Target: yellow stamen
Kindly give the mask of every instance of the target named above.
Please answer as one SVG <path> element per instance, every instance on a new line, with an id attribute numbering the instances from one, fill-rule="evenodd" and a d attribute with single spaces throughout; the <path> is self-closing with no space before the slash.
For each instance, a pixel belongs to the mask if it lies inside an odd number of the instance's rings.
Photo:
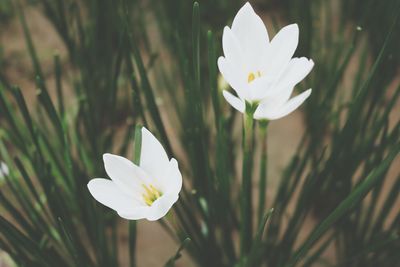
<path id="1" fill-rule="evenodd" d="M 255 78 L 255 77 L 254 73 L 250 73 L 248 76 L 248 83 L 252 82 Z"/>
<path id="2" fill-rule="evenodd" d="M 259 71 L 255 72 L 257 73 L 250 72 L 248 76 L 248 83 L 249 83 L 256 79 L 257 78 L 261 77 L 261 72 Z"/>
<path id="3" fill-rule="evenodd" d="M 143 199 L 145 203 L 149 206 L 151 206 L 153 203 L 155 201 L 162 196 L 162 192 L 161 192 L 158 190 L 152 185 L 146 186 L 148 185 L 142 184 L 142 186 L 145 190 L 145 193 L 142 194 Z"/>

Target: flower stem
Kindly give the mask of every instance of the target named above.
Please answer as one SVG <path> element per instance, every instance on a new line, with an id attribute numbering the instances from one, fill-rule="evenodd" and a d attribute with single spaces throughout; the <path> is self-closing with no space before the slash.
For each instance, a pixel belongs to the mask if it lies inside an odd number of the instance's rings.
<path id="1" fill-rule="evenodd" d="M 246 111 L 244 115 L 243 143 L 243 158 L 242 181 L 241 209 L 242 224 L 240 229 L 241 245 L 241 254 L 242 256 L 246 255 L 249 251 L 251 246 L 252 238 L 252 173 L 253 159 L 254 137 L 253 129 L 254 123 L 253 116 L 255 108 L 252 104 L 246 103 Z"/>
<path id="2" fill-rule="evenodd" d="M 136 221 L 129 221 L 129 249 L 130 267 L 136 267 L 136 240 L 137 232 Z"/>
<path id="3" fill-rule="evenodd" d="M 261 223 L 264 216 L 266 190 L 267 184 L 267 159 L 268 161 L 267 154 L 267 134 L 268 122 L 266 121 L 260 121 L 259 125 L 261 134 L 262 145 L 261 150 L 262 148 L 261 160 L 260 164 L 261 164 L 260 170 L 259 185 L 259 196 L 258 217 L 258 221 Z"/>
<path id="4" fill-rule="evenodd" d="M 129 253 L 130 267 L 136 267 L 136 251 L 137 229 L 137 222 L 135 221 L 129 221 L 128 227 L 129 231 Z M 135 129 L 134 140 L 134 155 L 133 160 L 134 164 L 139 165 L 140 165 L 140 161 L 142 140 L 142 126 L 140 125 L 136 125 Z"/>

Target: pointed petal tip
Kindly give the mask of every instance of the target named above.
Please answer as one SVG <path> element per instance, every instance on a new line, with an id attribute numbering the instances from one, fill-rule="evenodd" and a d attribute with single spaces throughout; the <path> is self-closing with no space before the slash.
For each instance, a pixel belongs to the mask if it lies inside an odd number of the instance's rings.
<path id="1" fill-rule="evenodd" d="M 293 23 L 286 26 L 289 28 L 293 28 L 295 30 L 299 30 L 299 27 L 297 23 Z"/>
<path id="2" fill-rule="evenodd" d="M 154 134 L 145 128 L 143 126 L 142 130 L 141 149 L 140 163 L 139 165 L 144 171 L 153 176 L 156 177 L 160 176 L 164 170 L 164 168 L 169 161 L 169 158 L 163 146 Z"/>
<path id="3" fill-rule="evenodd" d="M 250 12 L 250 10 L 254 12 L 254 10 L 251 4 L 247 1 L 242 7 L 241 9 L 245 10 L 249 10 Z"/>
<path id="4" fill-rule="evenodd" d="M 87 183 L 87 187 L 91 195 L 98 201 L 102 203 L 103 202 L 99 200 L 99 195 L 101 195 L 103 194 L 99 191 L 103 191 L 102 192 L 105 190 L 106 186 L 104 186 L 105 184 L 109 185 L 113 183 L 113 181 L 108 179 L 102 178 L 93 178 Z M 98 193 L 100 192 L 100 194 Z"/>
<path id="5" fill-rule="evenodd" d="M 104 163 L 113 156 L 111 153 L 104 153 L 103 156 L 103 161 Z"/>
<path id="6" fill-rule="evenodd" d="M 287 39 L 290 36 L 294 36 L 297 43 L 299 38 L 299 28 L 297 23 L 292 23 L 294 24 L 290 24 L 284 27 L 278 32 L 285 33 Z M 296 45 L 297 48 L 297 44 Z"/>
<path id="7" fill-rule="evenodd" d="M 220 56 L 217 60 L 217 65 L 220 71 L 221 71 L 221 65 L 224 64 L 225 58 L 224 56 Z"/>
<path id="8" fill-rule="evenodd" d="M 304 62 L 309 64 L 310 67 L 312 67 L 316 64 L 315 63 L 311 58 L 304 57 L 301 57 L 297 59 L 300 60 L 304 61 Z"/>
<path id="9" fill-rule="evenodd" d="M 278 31 L 278 33 L 283 30 L 283 32 L 289 32 L 289 33 L 298 35 L 299 33 L 299 27 L 297 23 L 292 23 L 294 24 L 290 24 L 283 27 Z"/>
<path id="10" fill-rule="evenodd" d="M 110 181 L 109 179 L 101 178 L 94 178 L 90 180 L 87 184 L 87 186 L 89 189 L 93 187 L 93 185 L 104 180 Z"/>
<path id="11" fill-rule="evenodd" d="M 141 136 L 142 144 L 143 146 L 143 142 L 144 138 L 145 138 L 149 137 L 147 138 L 154 140 L 152 139 L 156 139 L 156 137 L 144 126 L 142 126 L 141 131 Z"/>
<path id="12" fill-rule="evenodd" d="M 108 165 L 113 164 L 110 162 L 114 162 L 116 160 L 120 160 L 122 157 L 121 156 L 110 153 L 104 153 L 103 156 L 103 161 L 105 166 Z"/>
<path id="13" fill-rule="evenodd" d="M 309 59 L 309 61 L 311 68 L 313 68 L 315 64 L 315 62 L 311 59 Z"/>
<path id="14" fill-rule="evenodd" d="M 175 158 L 171 158 L 170 161 L 170 163 L 175 164 L 177 166 L 178 166 L 178 162 Z"/>
<path id="15" fill-rule="evenodd" d="M 92 180 L 94 179 L 92 179 L 87 183 L 87 187 L 89 191 L 91 190 Z"/>
<path id="16" fill-rule="evenodd" d="M 145 133 L 149 133 L 149 130 L 144 126 L 142 126 L 141 129 L 142 134 Z"/>

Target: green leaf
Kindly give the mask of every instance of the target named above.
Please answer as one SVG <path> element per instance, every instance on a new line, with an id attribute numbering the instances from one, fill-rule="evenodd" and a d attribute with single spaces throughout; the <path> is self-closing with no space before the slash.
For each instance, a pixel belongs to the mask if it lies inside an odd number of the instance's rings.
<path id="1" fill-rule="evenodd" d="M 173 267 L 175 266 L 175 262 L 181 257 L 181 251 L 188 245 L 191 240 L 190 238 L 185 238 L 182 242 L 177 251 L 175 255 L 170 258 L 164 266 L 167 267 Z"/>
<path id="2" fill-rule="evenodd" d="M 370 173 L 354 190 L 350 195 L 346 197 L 332 213 L 324 220 L 320 223 L 314 231 L 310 234 L 306 240 L 300 247 L 297 251 L 291 258 L 286 266 L 287 267 L 291 267 L 295 265 L 302 257 L 304 257 L 314 244 L 328 229 L 344 215 L 349 211 L 366 196 L 366 195 L 376 184 L 382 178 L 382 174 L 388 169 L 391 163 L 394 159 L 399 154 L 400 148 L 400 144 L 396 144 L 390 152 L 390 153 L 381 164 Z"/>

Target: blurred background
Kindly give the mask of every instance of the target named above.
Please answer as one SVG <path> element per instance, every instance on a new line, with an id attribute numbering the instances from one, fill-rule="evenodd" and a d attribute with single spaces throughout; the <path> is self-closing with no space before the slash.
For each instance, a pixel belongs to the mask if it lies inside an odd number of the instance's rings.
<path id="1" fill-rule="evenodd" d="M 208 175 L 201 164 L 209 164 L 217 177 L 230 177 L 228 199 L 235 203 L 240 165 L 241 118 L 221 98 L 221 90 L 229 88 L 217 74 L 215 57 L 221 55 L 221 36 L 224 25 L 230 25 L 234 16 L 244 2 L 236 0 L 200 0 L 198 48 L 194 41 L 193 2 L 185 0 L 151 1 L 141 0 L 0 0 L 0 152 L 0 160 L 8 163 L 13 179 L 1 178 L 0 267 L 23 266 L 48 266 L 33 260 L 35 253 L 16 246 L 21 239 L 15 231 L 19 230 L 33 240 L 38 239 L 44 254 L 58 262 L 66 257 L 70 248 L 51 244 L 51 232 L 77 227 L 76 237 L 85 229 L 89 240 L 111 235 L 111 239 L 122 248 L 129 247 L 131 240 L 128 222 L 116 219 L 112 213 L 91 201 L 85 185 L 90 177 L 105 177 L 101 155 L 106 152 L 112 152 L 132 158 L 134 129 L 137 123 L 148 125 L 157 132 L 170 155 L 178 158 L 184 174 L 187 191 L 195 189 L 207 197 L 200 180 Z M 276 241 L 264 244 L 266 251 L 272 246 L 282 252 L 265 252 L 267 266 L 285 266 L 285 259 L 307 239 L 318 223 L 328 216 L 359 182 L 380 165 L 399 143 L 400 33 L 399 18 L 400 0 L 255 0 L 250 2 L 267 26 L 270 38 L 286 24 L 297 23 L 300 29 L 300 42 L 295 55 L 314 59 L 315 67 L 305 82 L 297 86 L 297 93 L 312 86 L 314 92 L 301 109 L 282 119 L 271 123 L 268 128 L 268 149 L 267 186 L 253 183 L 255 199 L 259 197 L 260 185 L 265 189 L 265 207 L 275 207 L 277 214 L 266 234 Z M 381 178 L 357 209 L 343 217 L 320 244 L 321 252 L 299 266 L 400 266 L 399 250 L 400 200 L 400 161 L 398 157 L 391 160 L 379 174 Z M 141 221 L 137 225 L 136 256 L 137 266 L 163 266 L 176 251 L 180 244 L 170 236 L 163 224 Z M 66 207 L 60 218 L 75 218 L 70 225 L 48 223 L 50 228 L 38 229 L 42 221 L 30 213 L 29 199 L 34 199 L 32 204 L 48 206 L 55 189 L 41 184 L 51 182 L 64 189 L 59 207 Z M 88 258 L 99 258 L 98 253 L 109 259 L 99 260 L 94 266 L 129 266 L 128 249 L 104 248 L 101 241 L 97 241 L 101 249 L 85 241 L 80 245 L 87 248 Z M 215 263 L 206 264 L 199 259 L 207 255 L 183 251 L 184 256 L 174 266 L 219 266 Z M 223 181 L 215 181 L 215 191 L 224 190 Z M 217 219 L 215 229 L 224 228 L 225 219 Z M 192 75 L 197 63 L 202 76 L 198 79 Z M 257 144 L 257 155 L 263 154 L 261 136 Z M 102 219 L 88 219 L 90 208 Z M 255 160 L 255 170 L 261 169 L 262 158 Z M 106 228 L 102 234 L 86 228 Z M 218 144 L 220 138 L 227 139 L 223 149 Z M 210 150 L 211 163 L 203 162 Z M 195 145 L 200 139 L 206 144 L 202 148 Z M 225 163 L 226 169 L 219 170 L 215 165 Z M 223 151 L 228 155 L 224 161 L 219 160 Z M 30 192 L 30 187 L 37 187 L 39 192 Z M 61 266 L 80 266 L 65 262 Z M 25 185 L 27 179 L 33 183 Z"/>

